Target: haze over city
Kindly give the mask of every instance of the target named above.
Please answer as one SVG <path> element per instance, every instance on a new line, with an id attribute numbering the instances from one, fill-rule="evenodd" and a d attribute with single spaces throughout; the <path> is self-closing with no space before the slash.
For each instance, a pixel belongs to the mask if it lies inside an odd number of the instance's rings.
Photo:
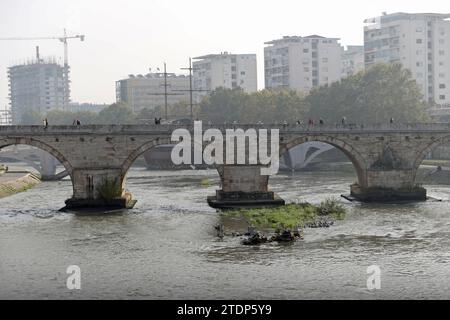
<path id="1" fill-rule="evenodd" d="M 60 36 L 66 27 L 69 34 L 86 34 L 86 42 L 75 41 L 69 42 L 69 62 L 71 66 L 71 100 L 77 102 L 110 103 L 115 101 L 114 82 L 131 74 L 145 74 L 151 68 L 155 70 L 167 62 L 169 72 L 181 73 L 180 68 L 187 66 L 189 57 L 226 51 L 234 53 L 256 53 L 258 57 L 258 89 L 264 88 L 264 67 L 263 54 L 264 42 L 288 35 L 306 36 L 312 34 L 339 38 L 342 45 L 363 45 L 363 19 L 378 16 L 383 12 L 448 12 L 448 8 L 443 1 L 432 0 L 427 2 L 393 1 L 362 2 L 358 1 L 316 1 L 307 3 L 282 0 L 276 2 L 268 1 L 243 1 L 232 0 L 224 2 L 200 0 L 186 1 L 173 0 L 137 1 L 122 2 L 106 0 L 89 1 L 51 0 L 28 1 L 24 0 L 3 0 L 0 5 L 0 37 L 39 37 Z M 35 46 L 39 45 L 43 56 L 54 56 L 62 61 L 63 45 L 55 40 L 35 41 L 0 41 L 0 105 L 2 109 L 8 102 L 7 67 L 35 56 Z"/>

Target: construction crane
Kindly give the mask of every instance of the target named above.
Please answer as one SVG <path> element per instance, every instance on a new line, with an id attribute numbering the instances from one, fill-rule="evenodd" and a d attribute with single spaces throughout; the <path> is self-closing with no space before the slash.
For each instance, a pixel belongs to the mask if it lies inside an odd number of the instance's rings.
<path id="1" fill-rule="evenodd" d="M 64 77 L 66 85 L 68 86 L 69 80 L 69 73 L 68 40 L 71 39 L 79 39 L 82 41 L 86 40 L 85 39 L 85 35 L 80 35 L 68 36 L 65 28 L 64 31 L 64 35 L 60 37 L 18 37 L 0 38 L 0 42 L 2 40 L 10 41 L 9 40 L 13 41 L 18 40 L 22 41 L 23 40 L 28 40 L 32 41 L 39 40 L 58 40 L 63 43 L 64 47 Z M 69 87 L 66 87 L 65 90 L 69 91 Z M 38 59 L 39 61 L 39 56 Z"/>
<path id="2" fill-rule="evenodd" d="M 85 35 L 80 35 L 68 36 L 65 28 L 64 31 L 64 35 L 61 37 L 18 37 L 0 38 L 0 40 L 58 40 L 64 44 L 64 67 L 68 67 L 69 63 L 68 62 L 68 40 L 71 39 L 79 39 L 82 41 L 86 40 L 85 39 Z"/>

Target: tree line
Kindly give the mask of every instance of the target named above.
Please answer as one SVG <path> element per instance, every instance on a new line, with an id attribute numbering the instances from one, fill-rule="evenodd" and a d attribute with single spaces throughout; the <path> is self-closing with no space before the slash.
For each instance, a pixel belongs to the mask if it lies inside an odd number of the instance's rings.
<path id="1" fill-rule="evenodd" d="M 237 122 L 242 123 L 266 123 L 283 122 L 294 123 L 298 121 L 306 124 L 310 119 L 316 121 L 320 119 L 326 123 L 338 123 L 344 116 L 348 123 L 380 123 L 387 122 L 394 118 L 396 122 L 421 122 L 429 120 L 427 109 L 429 105 L 424 101 L 420 89 L 408 69 L 404 69 L 400 64 L 379 64 L 367 70 L 343 79 L 330 85 L 326 85 L 312 90 L 309 94 L 305 95 L 293 90 L 264 90 L 253 93 L 246 93 L 241 89 L 232 89 L 218 88 L 205 97 L 193 110 L 195 118 L 213 123 Z M 80 120 L 82 124 L 133 124 L 152 123 L 153 119 L 164 117 L 165 111 L 163 105 L 153 109 L 144 109 L 134 114 L 128 105 L 116 102 L 99 113 L 85 112 L 52 111 L 45 115 L 51 125 L 71 125 L 75 119 Z M 183 102 L 168 106 L 169 119 L 190 118 L 190 105 Z M 22 118 L 22 124 L 41 124 L 43 116 L 35 112 L 26 112 Z"/>

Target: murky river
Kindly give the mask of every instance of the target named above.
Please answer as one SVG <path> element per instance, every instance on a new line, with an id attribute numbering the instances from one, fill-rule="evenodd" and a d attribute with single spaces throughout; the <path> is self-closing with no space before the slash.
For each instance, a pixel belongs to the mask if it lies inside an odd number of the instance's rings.
<path id="1" fill-rule="evenodd" d="M 57 212 L 71 193 L 71 181 L 44 183 L 30 191 L 0 200 L 0 299 L 67 299 L 94 298 L 145 299 L 307 299 L 344 298 L 369 299 L 450 298 L 450 186 L 428 186 L 429 194 L 445 201 L 400 205 L 371 205 L 353 204 L 343 201 L 349 210 L 347 218 L 329 229 L 306 229 L 305 240 L 289 246 L 271 244 L 258 247 L 243 247 L 238 238 L 217 239 L 213 228 L 219 221 L 219 215 L 206 205 L 205 196 L 213 193 L 219 183 L 216 171 L 149 172 L 142 169 L 132 169 L 128 181 L 128 188 L 139 201 L 134 210 L 111 215 L 81 216 Z M 347 193 L 354 179 L 351 175 L 326 172 L 278 176 L 271 179 L 271 188 L 288 201 L 301 200 L 318 203 L 328 197 Z M 67 268 L 70 264 L 81 267 L 81 291 L 71 291 L 66 288 Z M 367 266 L 378 265 L 381 269 L 381 290 L 367 290 Z M 211 187 L 204 187 L 203 179 L 211 180 Z"/>

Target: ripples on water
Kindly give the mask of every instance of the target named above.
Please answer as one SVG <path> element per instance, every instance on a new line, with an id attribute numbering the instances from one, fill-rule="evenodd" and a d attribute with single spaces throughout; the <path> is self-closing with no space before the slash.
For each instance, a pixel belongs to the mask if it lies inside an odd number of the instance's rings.
<path id="1" fill-rule="evenodd" d="M 253 298 L 296 299 L 353 298 L 362 299 L 385 298 L 403 299 L 418 298 L 450 298 L 450 221 L 449 214 L 450 186 L 428 186 L 430 194 L 445 201 L 398 205 L 369 205 L 344 203 L 349 209 L 348 218 L 329 229 L 307 229 L 304 241 L 285 246 L 270 244 L 257 247 L 243 247 L 238 238 L 216 239 L 213 226 L 220 221 L 218 214 L 205 203 L 206 195 L 213 194 L 219 183 L 216 171 L 150 172 L 134 168 L 129 175 L 128 188 L 139 202 L 134 210 L 105 215 L 81 216 L 57 212 L 71 193 L 71 181 L 44 183 L 30 191 L 0 200 L 0 298 L 76 299 L 81 298 L 162 299 Z M 302 173 L 294 176 L 280 175 L 271 179 L 271 188 L 288 201 L 300 200 L 318 203 L 328 197 L 347 193 L 354 178 L 346 174 L 314 173 Z M 366 287 L 366 267 L 376 264 L 382 268 L 382 290 L 370 293 Z M 82 272 L 82 290 L 75 292 L 66 289 L 66 268 L 70 265 L 80 265 Z M 201 180 L 210 179 L 211 187 L 202 187 Z"/>

